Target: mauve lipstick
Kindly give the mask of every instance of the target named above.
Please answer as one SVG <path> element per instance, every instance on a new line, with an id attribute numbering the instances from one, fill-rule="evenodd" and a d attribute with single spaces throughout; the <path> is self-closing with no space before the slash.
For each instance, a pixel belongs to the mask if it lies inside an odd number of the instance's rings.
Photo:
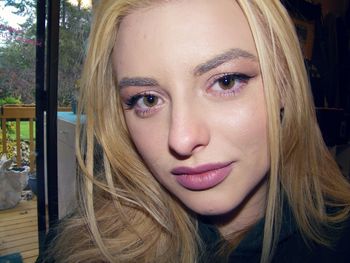
<path id="1" fill-rule="evenodd" d="M 171 170 L 171 172 L 175 177 L 178 183 L 184 187 L 191 190 L 205 190 L 213 187 L 217 185 L 223 181 L 231 172 L 233 167 L 233 162 L 227 162 L 225 163 L 220 163 L 206 164 L 192 168 L 188 167 L 178 167 Z"/>

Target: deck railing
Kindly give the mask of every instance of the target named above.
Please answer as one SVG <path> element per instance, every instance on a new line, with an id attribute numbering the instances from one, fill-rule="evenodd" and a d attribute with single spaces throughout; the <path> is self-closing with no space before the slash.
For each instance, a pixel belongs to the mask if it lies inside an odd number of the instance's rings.
<path id="1" fill-rule="evenodd" d="M 7 152 L 7 145 L 9 138 L 7 138 L 7 128 L 6 123 L 10 121 L 15 122 L 15 127 L 16 135 L 15 133 L 16 143 L 16 160 L 17 166 L 22 166 L 21 149 L 21 142 L 23 138 L 21 138 L 21 124 L 20 126 L 21 121 L 29 121 L 29 158 L 30 170 L 33 171 L 35 170 L 35 142 L 34 135 L 35 113 L 35 105 L 3 105 L 0 110 L 0 114 L 2 133 L 2 143 L 3 153 L 6 154 Z M 59 107 L 58 111 L 69 111 L 72 109 L 69 107 Z"/>

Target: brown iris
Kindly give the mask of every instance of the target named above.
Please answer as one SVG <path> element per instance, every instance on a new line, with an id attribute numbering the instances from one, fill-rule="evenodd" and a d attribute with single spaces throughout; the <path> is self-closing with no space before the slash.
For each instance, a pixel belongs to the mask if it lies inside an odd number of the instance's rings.
<path id="1" fill-rule="evenodd" d="M 220 78 L 218 82 L 221 89 L 226 90 L 230 89 L 235 85 L 235 81 L 236 81 L 235 77 L 231 76 L 225 76 L 221 78 Z"/>
<path id="2" fill-rule="evenodd" d="M 158 97 L 153 95 L 145 95 L 143 98 L 143 103 L 148 107 L 153 107 L 157 105 L 158 101 Z"/>

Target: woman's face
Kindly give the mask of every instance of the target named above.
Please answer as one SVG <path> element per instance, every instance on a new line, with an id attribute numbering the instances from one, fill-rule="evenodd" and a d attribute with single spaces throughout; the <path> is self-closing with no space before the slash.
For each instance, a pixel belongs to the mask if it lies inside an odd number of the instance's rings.
<path id="1" fill-rule="evenodd" d="M 247 22 L 237 3 L 231 0 L 188 0 L 159 3 L 145 9 L 136 10 L 121 22 L 113 55 L 114 69 L 117 76 L 126 122 L 132 138 L 140 154 L 156 179 L 167 189 L 193 211 L 205 215 L 218 215 L 226 213 L 243 206 L 242 213 L 253 214 L 263 209 L 266 189 L 265 176 L 269 169 L 269 152 L 267 140 L 266 108 L 261 75 L 255 45 Z"/>

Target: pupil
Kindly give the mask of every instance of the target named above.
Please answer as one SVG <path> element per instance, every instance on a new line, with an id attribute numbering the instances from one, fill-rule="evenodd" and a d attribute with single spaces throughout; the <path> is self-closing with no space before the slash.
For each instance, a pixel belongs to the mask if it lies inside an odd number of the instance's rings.
<path id="1" fill-rule="evenodd" d="M 225 77 L 223 81 L 223 84 L 226 85 L 226 86 L 230 84 L 231 80 L 229 77 Z"/>
<path id="2" fill-rule="evenodd" d="M 144 97 L 144 103 L 148 106 L 154 106 L 157 102 L 157 97 L 153 95 L 148 95 Z"/>
<path id="3" fill-rule="evenodd" d="M 235 83 L 235 79 L 230 76 L 226 76 L 222 78 L 219 83 L 222 89 L 228 89 L 232 88 L 232 87 Z"/>
<path id="4" fill-rule="evenodd" d="M 154 103 L 155 98 L 153 97 L 155 96 L 148 96 L 147 99 L 148 103 L 152 103 L 150 104 Z"/>

